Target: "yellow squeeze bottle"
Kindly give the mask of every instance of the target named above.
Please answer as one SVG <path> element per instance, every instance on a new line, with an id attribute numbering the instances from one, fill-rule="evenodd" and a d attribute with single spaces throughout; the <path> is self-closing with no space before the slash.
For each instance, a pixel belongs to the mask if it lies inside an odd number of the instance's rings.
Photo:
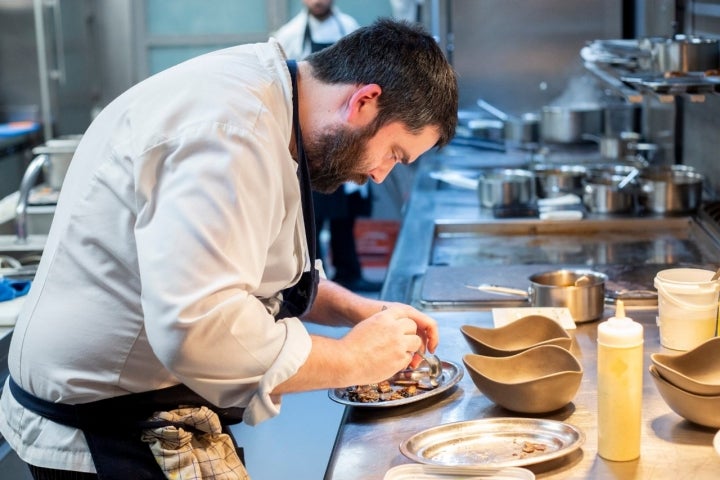
<path id="1" fill-rule="evenodd" d="M 598 357 L 597 361 L 598 383 L 598 455 L 606 460 L 617 461 L 628 461 L 636 459 L 640 456 L 641 416 L 642 404 L 643 356 L 643 329 L 642 325 L 625 316 L 623 301 L 617 300 L 616 315 L 598 325 Z"/>

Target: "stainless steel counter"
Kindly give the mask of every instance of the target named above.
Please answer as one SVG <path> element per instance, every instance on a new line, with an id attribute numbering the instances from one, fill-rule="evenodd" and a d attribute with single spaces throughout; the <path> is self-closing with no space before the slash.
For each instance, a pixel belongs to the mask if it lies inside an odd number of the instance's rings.
<path id="1" fill-rule="evenodd" d="M 720 476 L 720 455 L 715 453 L 711 443 L 717 430 L 691 424 L 672 412 L 659 395 L 647 369 L 651 352 L 662 351 L 655 321 L 657 307 L 644 305 L 630 308 L 628 313 L 645 326 L 645 363 L 641 457 L 635 461 L 618 463 L 606 461 L 597 456 L 596 334 L 598 322 L 582 323 L 574 330 L 572 351 L 583 364 L 584 375 L 580 389 L 572 403 L 559 411 L 539 417 L 563 421 L 579 427 L 587 437 L 581 449 L 560 459 L 531 466 L 539 478 L 652 479 L 711 479 Z M 475 192 L 441 187 L 427 175 L 431 170 L 443 167 L 476 168 L 504 161 L 497 153 L 485 154 L 454 148 L 442 155 L 424 157 L 381 296 L 388 300 L 410 302 L 434 316 L 440 325 L 441 342 L 437 352 L 440 357 L 462 365 L 462 356 L 470 351 L 459 329 L 464 323 L 492 326 L 492 315 L 489 309 L 473 305 L 454 304 L 449 307 L 428 308 L 419 301 L 418 290 L 424 274 L 432 262 L 437 221 L 441 219 L 463 222 L 493 222 L 492 217 L 479 209 Z M 521 416 L 493 404 L 474 385 L 468 374 L 456 387 L 438 398 L 389 409 L 367 409 L 348 407 L 345 411 L 325 477 L 329 479 L 381 479 L 386 471 L 393 466 L 411 462 L 400 453 L 399 444 L 414 434 L 430 427 L 451 422 L 484 418 Z M 690 263 L 711 264 L 719 251 L 692 220 L 675 218 L 669 223 L 681 225 L 676 231 L 682 237 L 685 231 L 691 244 L 698 247 L 691 256 Z M 643 264 L 644 271 L 651 273 L 667 265 Z M 456 266 L 470 268 L 467 257 L 458 259 Z M 613 314 L 613 305 L 607 304 L 604 319 Z M 505 258 L 504 265 L 513 264 Z M 501 271 L 503 263 L 496 266 Z"/>

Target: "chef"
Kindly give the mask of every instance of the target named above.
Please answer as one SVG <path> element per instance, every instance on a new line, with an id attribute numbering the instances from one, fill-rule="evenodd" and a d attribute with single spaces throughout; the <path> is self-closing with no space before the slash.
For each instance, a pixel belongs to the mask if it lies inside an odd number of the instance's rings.
<path id="1" fill-rule="evenodd" d="M 364 278 L 355 240 L 354 229 L 357 217 L 370 215 L 372 211 L 372 201 L 368 184 L 360 185 L 353 182 L 346 182 L 334 192 L 327 194 L 313 192 L 314 215 L 319 258 L 332 259 L 333 281 L 340 284 L 353 291 L 372 292 L 380 291 L 383 283 L 370 281 Z M 273 35 L 280 43 L 289 58 L 303 59 L 308 55 L 328 47 L 341 38 L 359 27 L 357 21 L 337 8 L 332 0 L 302 0 L 304 8 Z M 320 250 L 321 243 L 319 235 L 327 222 L 331 255 Z"/>
<path id="2" fill-rule="evenodd" d="M 455 130 L 458 100 L 456 76 L 435 41 L 419 27 L 381 19 L 300 62 L 288 61 L 276 41 L 230 48 L 192 59 L 145 80 L 121 95 L 100 113 L 84 135 L 69 168 L 37 275 L 16 325 L 9 353 L 10 376 L 0 399 L 0 432 L 30 468 L 34 478 L 163 478 L 188 465 L 202 469 L 204 455 L 230 473 L 227 478 L 248 478 L 227 436 L 227 424 L 241 420 L 253 425 L 279 414 L 283 394 L 376 382 L 419 360 L 414 351 L 434 350 L 439 342 L 436 321 L 409 306 L 361 297 L 319 276 L 316 266 L 310 189 L 331 193 L 345 182 L 382 182 L 397 163 L 410 164 L 430 148 L 448 143 Z M 308 334 L 302 321 L 352 327 L 339 339 Z M 209 449 L 170 449 L 182 434 L 198 435 L 189 445 L 210 445 Z M 227 458 L 212 457 L 218 444 Z M 212 473 L 200 472 L 196 478 L 215 478 Z"/>

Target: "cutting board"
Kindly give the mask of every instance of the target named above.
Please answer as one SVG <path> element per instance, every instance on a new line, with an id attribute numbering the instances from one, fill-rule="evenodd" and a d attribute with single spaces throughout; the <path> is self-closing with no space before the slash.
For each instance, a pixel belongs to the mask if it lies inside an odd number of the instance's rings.
<path id="1" fill-rule="evenodd" d="M 25 301 L 26 297 L 24 296 L 9 300 L 0 302 L 0 327 L 14 326 L 20 311 Z"/>
<path id="2" fill-rule="evenodd" d="M 535 273 L 556 269 L 558 266 L 546 265 L 489 265 L 485 266 L 451 267 L 445 266 L 429 266 L 424 276 L 420 294 L 421 302 L 428 304 L 481 303 L 490 306 L 523 306 L 527 304 L 527 298 L 520 296 L 501 294 L 469 288 L 465 285 L 472 285 L 489 284 L 521 290 L 527 292 L 529 285 L 528 277 Z"/>

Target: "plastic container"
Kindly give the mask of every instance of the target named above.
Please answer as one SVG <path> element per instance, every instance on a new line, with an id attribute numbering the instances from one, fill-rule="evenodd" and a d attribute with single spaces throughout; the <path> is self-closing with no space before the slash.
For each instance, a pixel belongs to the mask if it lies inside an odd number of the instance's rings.
<path id="1" fill-rule="evenodd" d="M 718 298 L 720 291 L 720 281 L 710 281 L 715 272 L 710 270 L 687 268 L 677 268 L 658 271 L 654 280 L 654 285 L 658 292 L 658 323 L 660 334 L 660 339 L 662 346 L 674 350 L 687 351 L 692 349 L 716 335 L 718 319 Z"/>
<path id="2" fill-rule="evenodd" d="M 640 455 L 643 365 L 643 326 L 625 316 L 623 303 L 618 299 L 616 315 L 598 325 L 598 455 L 606 460 L 615 461 L 628 461 L 637 459 Z"/>
<path id="3" fill-rule="evenodd" d="M 507 467 L 503 468 L 462 466 L 457 467 L 434 465 L 430 466 L 415 464 L 405 464 L 393 467 L 385 473 L 383 480 L 449 480 L 453 479 L 458 480 L 466 479 L 471 480 L 483 479 L 492 480 L 531 480 L 535 479 L 535 474 L 531 471 L 527 469 L 518 467 Z"/>

